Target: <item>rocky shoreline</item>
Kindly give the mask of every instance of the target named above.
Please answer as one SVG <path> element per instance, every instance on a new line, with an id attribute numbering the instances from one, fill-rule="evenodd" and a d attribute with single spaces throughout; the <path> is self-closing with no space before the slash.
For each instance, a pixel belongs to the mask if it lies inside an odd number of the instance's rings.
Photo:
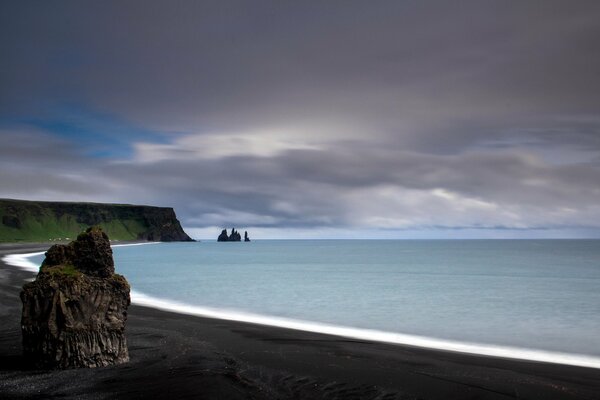
<path id="1" fill-rule="evenodd" d="M 93 369 L 39 370 L 28 367 L 22 354 L 20 325 L 21 303 L 18 294 L 23 283 L 33 277 L 31 273 L 0 263 L 0 397 L 4 399 L 34 399 L 187 398 L 210 399 L 462 399 L 595 399 L 600 391 L 600 370 L 437 351 L 406 346 L 399 346 L 250 324 L 181 315 L 133 305 L 129 308 L 126 334 L 130 353 L 130 363 Z M 48 246 L 7 245 L 0 247 L 0 255 L 47 250 Z"/>

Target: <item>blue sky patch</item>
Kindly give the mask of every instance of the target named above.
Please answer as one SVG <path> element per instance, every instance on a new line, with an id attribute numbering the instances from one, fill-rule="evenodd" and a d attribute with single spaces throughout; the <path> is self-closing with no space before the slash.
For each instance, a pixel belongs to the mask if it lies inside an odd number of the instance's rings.
<path id="1" fill-rule="evenodd" d="M 133 151 L 132 143 L 141 141 L 157 143 L 166 143 L 173 137 L 173 133 L 155 131 L 138 126 L 117 116 L 98 112 L 78 106 L 63 106 L 35 117 L 3 119 L 0 124 L 5 127 L 29 127 L 66 140 L 81 148 L 87 156 L 98 158 L 127 158 L 131 156 Z"/>

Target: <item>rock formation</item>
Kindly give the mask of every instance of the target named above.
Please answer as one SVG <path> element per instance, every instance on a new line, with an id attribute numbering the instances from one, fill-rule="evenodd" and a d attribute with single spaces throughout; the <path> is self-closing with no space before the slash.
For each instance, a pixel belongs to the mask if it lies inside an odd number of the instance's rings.
<path id="1" fill-rule="evenodd" d="M 232 231 L 230 235 L 227 235 L 227 233 L 226 229 L 223 229 L 220 235 L 218 236 L 217 241 L 222 242 L 240 242 L 241 240 L 241 234 L 233 228 L 232 227 Z M 247 231 L 245 237 L 247 238 Z M 246 240 L 244 241 L 250 241 L 248 240 L 250 239 Z"/>
<path id="2" fill-rule="evenodd" d="M 223 229 L 221 233 L 218 237 L 217 241 L 220 242 L 225 242 L 229 241 L 229 237 L 227 233 L 226 229 Z"/>
<path id="3" fill-rule="evenodd" d="M 239 232 L 234 229 L 236 228 L 232 228 L 232 232 L 229 237 L 229 241 L 233 241 L 237 242 L 241 241 L 241 236 Z"/>
<path id="4" fill-rule="evenodd" d="M 94 227 L 79 235 L 77 240 L 67 245 L 54 245 L 48 251 L 35 281 L 25 284 L 21 293 L 23 305 L 22 318 L 22 327 L 24 355 L 37 367 L 54 368 L 97 367 L 127 362 L 129 358 L 124 330 L 128 307 L 130 303 L 129 286 L 125 278 L 114 273 L 114 263 L 108 237 L 100 228 Z"/>
<path id="5" fill-rule="evenodd" d="M 249 232 L 245 231 L 244 236 L 244 241 L 246 242 L 250 242 L 250 237 L 249 239 L 248 233 Z"/>

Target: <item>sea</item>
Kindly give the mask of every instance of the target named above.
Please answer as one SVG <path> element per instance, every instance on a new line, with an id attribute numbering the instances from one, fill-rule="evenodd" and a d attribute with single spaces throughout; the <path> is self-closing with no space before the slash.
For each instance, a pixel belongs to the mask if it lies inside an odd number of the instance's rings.
<path id="1" fill-rule="evenodd" d="M 132 287 L 132 301 L 139 304 L 183 313 L 341 335 L 354 338 L 513 358 L 587 366 L 600 368 L 600 240 L 257 240 L 247 243 L 204 241 L 193 243 L 163 243 L 134 246 L 117 246 L 113 248 L 117 272 L 126 276 Z M 44 256 L 37 254 L 28 260 L 39 266 Z"/>

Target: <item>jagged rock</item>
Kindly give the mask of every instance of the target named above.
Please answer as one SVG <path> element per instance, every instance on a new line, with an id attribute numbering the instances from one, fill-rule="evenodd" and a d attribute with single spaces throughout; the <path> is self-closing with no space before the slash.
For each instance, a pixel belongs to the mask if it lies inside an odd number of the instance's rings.
<path id="1" fill-rule="evenodd" d="M 24 355 L 36 366 L 55 368 L 94 367 L 123 363 L 129 360 L 127 345 L 124 333 L 127 309 L 130 303 L 129 286 L 124 277 L 114 273 L 114 264 L 108 238 L 99 228 L 90 228 L 69 245 L 55 245 L 49 249 L 36 280 L 25 285 L 21 293 L 21 299 L 23 303 L 22 326 Z"/>
<path id="2" fill-rule="evenodd" d="M 229 237 L 229 241 L 235 241 L 237 242 L 241 241 L 241 236 L 239 232 L 234 229 L 236 228 L 232 228 L 232 232 L 230 236 Z"/>
<path id="3" fill-rule="evenodd" d="M 71 244 L 67 245 L 58 244 L 51 247 L 45 254 L 45 258 L 42 264 L 42 268 L 47 266 L 49 267 L 53 266 L 66 265 L 73 265 L 73 261 L 75 257 L 74 247 Z"/>
<path id="4" fill-rule="evenodd" d="M 224 242 L 229 241 L 229 235 L 228 237 L 226 229 L 223 229 L 220 235 L 219 235 L 217 240 L 220 242 Z"/>
<path id="5" fill-rule="evenodd" d="M 49 266 L 70 265 L 74 266 L 80 271 L 88 275 L 103 277 L 111 277 L 114 273 L 114 263 L 112 255 L 112 251 L 108 237 L 100 228 L 95 227 L 89 229 L 78 236 L 77 240 L 67 245 L 58 244 L 51 247 L 46 253 L 46 257 L 42 264 L 43 267 Z"/>
<path id="6" fill-rule="evenodd" d="M 74 250 L 74 256 L 73 265 L 79 270 L 87 275 L 103 277 L 111 277 L 115 271 L 112 253 L 108 236 L 100 228 L 91 228 L 79 235 L 76 241 L 72 242 Z"/>
<path id="7" fill-rule="evenodd" d="M 227 232 L 224 228 L 219 236 L 218 235 L 217 241 L 220 242 L 237 242 L 241 241 L 241 234 L 233 228 L 232 229 L 231 234 L 227 236 Z"/>
<path id="8" fill-rule="evenodd" d="M 250 242 L 250 237 L 249 239 L 248 233 L 249 232 L 245 231 L 244 236 L 244 241 L 246 242 Z"/>

